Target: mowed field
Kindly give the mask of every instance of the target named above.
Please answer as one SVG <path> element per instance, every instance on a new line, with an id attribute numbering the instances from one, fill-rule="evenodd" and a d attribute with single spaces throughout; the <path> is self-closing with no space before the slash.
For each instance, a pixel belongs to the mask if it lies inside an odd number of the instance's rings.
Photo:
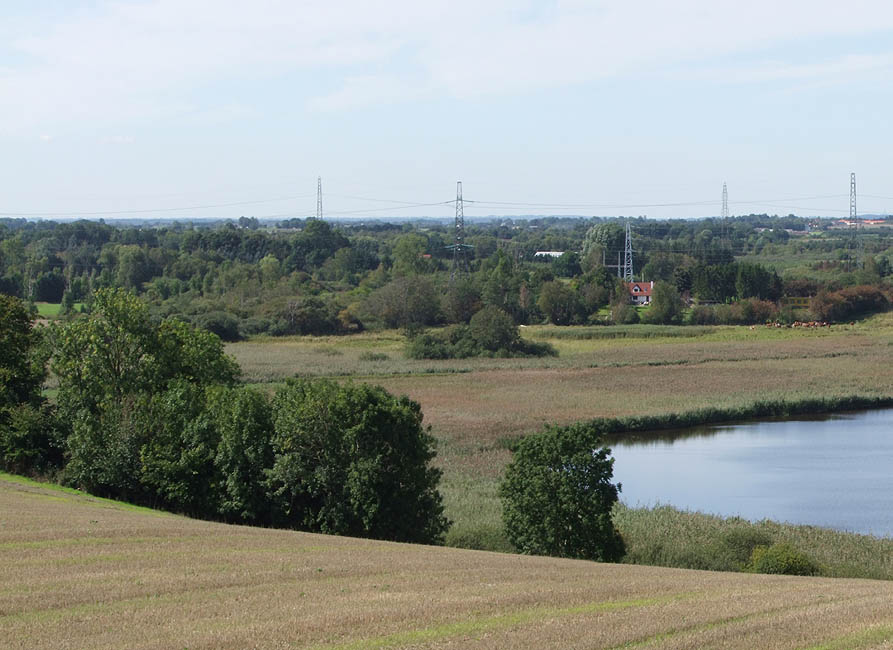
<path id="1" fill-rule="evenodd" d="M 456 531 L 488 529 L 498 538 L 501 512 L 496 489 L 510 456 L 506 441 L 539 429 L 546 423 L 564 424 L 593 418 L 680 412 L 706 407 L 745 406 L 757 401 L 857 395 L 893 397 L 893 312 L 856 323 L 817 329 L 748 327 L 523 327 L 522 336 L 549 342 L 557 348 L 560 356 L 536 359 L 409 360 L 403 355 L 404 337 L 397 332 L 369 333 L 346 337 L 315 337 L 267 338 L 227 345 L 227 350 L 242 365 L 247 380 L 262 384 L 296 376 L 324 376 L 371 382 L 417 400 L 438 442 L 438 464 L 444 471 L 442 486 L 448 516 L 457 524 Z M 487 547 L 501 549 L 503 541 L 498 540 Z"/>
<path id="2" fill-rule="evenodd" d="M 351 539 L 202 522 L 119 504 L 0 474 L 0 647 L 5 648 L 588 648 L 888 648 L 893 646 L 893 582 L 717 573 L 542 558 Z"/>

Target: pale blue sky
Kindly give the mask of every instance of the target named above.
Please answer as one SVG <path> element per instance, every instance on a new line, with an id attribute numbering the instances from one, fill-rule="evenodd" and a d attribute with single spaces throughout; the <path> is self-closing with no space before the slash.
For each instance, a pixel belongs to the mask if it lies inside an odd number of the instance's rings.
<path id="1" fill-rule="evenodd" d="M 722 182 L 728 182 L 731 214 L 755 212 L 846 215 L 850 172 L 857 172 L 860 212 L 893 212 L 893 4 L 883 0 L 817 1 L 642 0 L 629 2 L 430 0 L 424 2 L 163 0 L 97 2 L 5 0 L 0 11 L 0 213 L 91 213 L 169 209 L 144 216 L 309 216 L 315 212 L 316 176 L 323 176 L 325 213 L 371 216 L 451 215 L 452 206 L 403 207 L 386 201 L 427 204 L 452 200 L 457 180 L 463 180 L 467 215 L 543 214 L 703 216 L 719 214 Z M 259 203 L 183 211 L 178 208 L 250 201 Z"/>

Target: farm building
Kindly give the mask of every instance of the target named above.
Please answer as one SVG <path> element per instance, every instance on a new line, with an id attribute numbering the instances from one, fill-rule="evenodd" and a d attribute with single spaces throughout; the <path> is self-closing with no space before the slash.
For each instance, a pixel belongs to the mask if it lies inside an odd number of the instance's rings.
<path id="1" fill-rule="evenodd" d="M 649 304 L 651 301 L 651 297 L 654 284 L 652 280 L 647 282 L 631 282 L 626 285 L 630 295 L 630 302 L 634 304 L 641 305 Z"/>

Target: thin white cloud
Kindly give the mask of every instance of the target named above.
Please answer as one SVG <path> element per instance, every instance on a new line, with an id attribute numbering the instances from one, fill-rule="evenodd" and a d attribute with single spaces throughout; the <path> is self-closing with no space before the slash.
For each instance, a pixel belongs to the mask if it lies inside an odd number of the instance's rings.
<path id="1" fill-rule="evenodd" d="M 16 99 L 0 103 L 0 130 L 42 129 L 48 125 L 129 124 L 207 112 L 227 116 L 202 90 L 217 83 L 263 82 L 280 83 L 287 74 L 292 83 L 303 74 L 326 77 L 328 91 L 301 90 L 313 110 L 344 110 L 370 103 L 393 102 L 443 94 L 459 98 L 528 91 L 625 75 L 648 75 L 671 66 L 705 65 L 715 58 L 812 39 L 856 36 L 893 30 L 893 6 L 885 0 L 852 0 L 845 4 L 810 1 L 650 0 L 621 2 L 562 0 L 553 3 L 467 0 L 437 0 L 372 3 L 360 0 L 295 2 L 288 0 L 146 0 L 138 2 L 117 1 L 51 20 L 44 13 L 30 22 L 17 15 L 15 34 L 7 34 L 7 49 L 16 55 L 0 72 L 0 97 Z M 741 77 L 796 78 L 840 73 L 834 65 L 781 61 L 768 70 L 741 70 Z M 230 120 L 251 112 L 249 97 L 243 110 L 229 112 Z M 840 60 L 843 67 L 861 65 L 858 57 Z"/>

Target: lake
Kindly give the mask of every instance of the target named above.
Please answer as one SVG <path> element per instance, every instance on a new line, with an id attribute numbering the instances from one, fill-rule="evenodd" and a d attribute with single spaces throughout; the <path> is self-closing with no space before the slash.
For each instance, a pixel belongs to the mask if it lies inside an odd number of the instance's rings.
<path id="1" fill-rule="evenodd" d="M 875 411 L 847 413 L 820 418 L 747 423 L 629 436 L 609 442 L 615 459 L 614 480 L 622 484 L 621 500 L 630 506 L 663 504 L 725 516 L 736 515 L 754 521 L 766 518 L 791 523 L 816 525 L 854 532 L 893 537 L 893 408 Z"/>

